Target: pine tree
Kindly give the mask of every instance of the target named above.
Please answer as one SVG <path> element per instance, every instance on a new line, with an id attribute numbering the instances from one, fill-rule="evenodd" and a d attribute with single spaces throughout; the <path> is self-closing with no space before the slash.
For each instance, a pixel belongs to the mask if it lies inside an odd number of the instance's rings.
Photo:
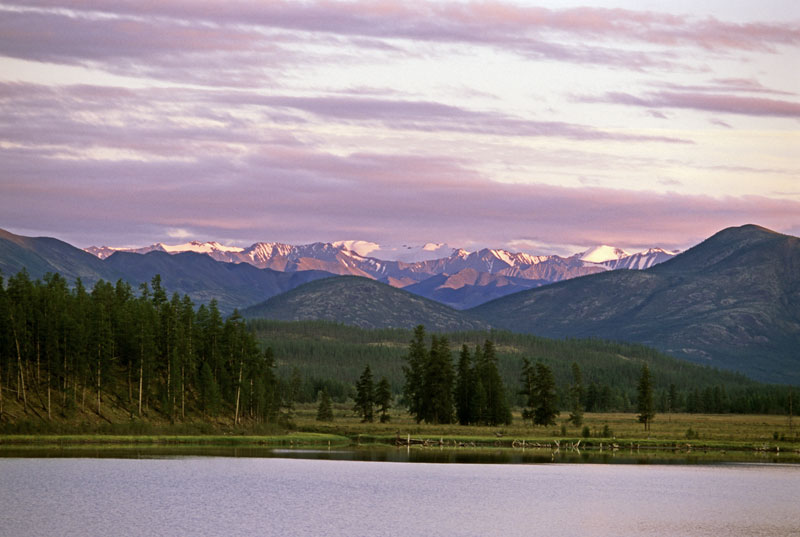
<path id="1" fill-rule="evenodd" d="M 583 424 L 583 387 L 581 370 L 577 363 L 573 362 L 572 367 L 573 382 L 570 388 L 571 410 L 569 420 L 574 426 L 579 427 Z"/>
<path id="2" fill-rule="evenodd" d="M 460 353 L 457 368 L 457 372 L 454 402 L 456 409 L 456 416 L 459 424 L 466 425 L 473 423 L 475 419 L 473 412 L 474 382 L 474 373 L 471 364 L 469 348 L 464 344 Z"/>
<path id="3" fill-rule="evenodd" d="M 353 411 L 361 417 L 363 422 L 373 422 L 374 414 L 375 394 L 372 375 L 369 364 L 367 365 L 361 375 L 356 385 L 356 396 Z"/>
<path id="4" fill-rule="evenodd" d="M 200 394 L 200 404 L 202 412 L 206 415 L 217 417 L 220 406 L 220 395 L 219 388 L 214 378 L 208 362 L 203 362 L 200 371 L 200 384 L 199 388 Z"/>
<path id="5" fill-rule="evenodd" d="M 419 423 L 423 418 L 423 395 L 425 375 L 425 371 L 428 360 L 428 354 L 425 344 L 425 329 L 423 325 L 419 325 L 415 328 L 413 337 L 409 345 L 409 350 L 406 359 L 407 363 L 403 368 L 405 379 L 403 394 L 409 412 L 415 419 Z"/>
<path id="6" fill-rule="evenodd" d="M 651 422 L 655 415 L 655 411 L 654 407 L 652 383 L 649 370 L 647 364 L 643 364 L 641 374 L 638 385 L 637 390 L 638 399 L 637 403 L 638 421 L 644 424 L 644 429 L 649 431 Z"/>
<path id="7" fill-rule="evenodd" d="M 534 412 L 533 421 L 535 425 L 540 425 L 544 426 L 555 425 L 555 418 L 558 413 L 556 406 L 555 382 L 551 369 L 541 362 L 537 362 L 536 367 L 536 372 L 534 384 L 534 390 L 536 405 Z"/>
<path id="8" fill-rule="evenodd" d="M 390 383 L 386 377 L 382 377 L 375 390 L 375 403 L 378 408 L 378 412 L 380 413 L 380 423 L 386 423 L 390 421 L 391 417 L 388 412 L 391 407 L 392 396 Z"/>
<path id="9" fill-rule="evenodd" d="M 483 387 L 486 399 L 482 422 L 491 426 L 511 423 L 511 412 L 506 398 L 505 389 L 497 367 L 497 359 L 493 343 L 490 339 L 484 342 L 483 352 L 479 361 L 476 361 L 476 374 Z"/>
<path id="10" fill-rule="evenodd" d="M 424 371 L 422 402 L 422 415 L 426 423 L 443 424 L 453 423 L 453 388 L 455 379 L 449 342 L 445 336 L 432 336 L 431 345 L 427 366 Z"/>
<path id="11" fill-rule="evenodd" d="M 334 416 L 330 397 L 326 389 L 320 391 L 319 402 L 316 418 L 317 421 L 332 422 L 334 421 Z"/>
<path id="12" fill-rule="evenodd" d="M 524 400 L 524 404 L 522 412 L 522 416 L 523 420 L 533 420 L 536 406 L 536 395 L 535 391 L 536 373 L 535 369 L 527 358 L 523 358 L 523 365 L 520 377 L 521 387 L 519 394 L 523 396 Z"/>

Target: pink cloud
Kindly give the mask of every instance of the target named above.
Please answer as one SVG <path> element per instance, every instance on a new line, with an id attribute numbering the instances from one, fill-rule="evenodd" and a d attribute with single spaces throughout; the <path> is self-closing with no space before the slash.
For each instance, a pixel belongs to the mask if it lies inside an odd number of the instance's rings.
<path id="1" fill-rule="evenodd" d="M 679 92 L 661 91 L 649 93 L 644 96 L 636 96 L 628 93 L 618 92 L 610 92 L 600 97 L 582 97 L 577 100 L 584 102 L 603 102 L 615 104 L 653 108 L 677 108 L 755 116 L 764 116 L 794 118 L 800 117 L 800 102 L 723 94 L 711 94 L 703 92 Z"/>
<path id="2" fill-rule="evenodd" d="M 144 16 L 166 16 L 184 20 L 201 20 L 233 24 L 245 23 L 296 30 L 324 32 L 348 35 L 360 35 L 435 40 L 512 42 L 529 35 L 545 32 L 674 45 L 681 44 L 717 49 L 767 50 L 776 45 L 800 43 L 800 27 L 795 23 L 730 23 L 711 17 L 699 20 L 690 17 L 643 11 L 584 7 L 563 9 L 552 9 L 499 2 L 481 3 L 416 2 L 412 3 L 347 1 L 333 3 L 323 0 L 299 3 L 286 0 L 266 3 L 253 0 L 221 4 L 217 2 L 176 0 L 154 4 L 131 1 L 107 0 L 99 2 L 34 0 L 29 3 L 37 6 Z"/>
<path id="3" fill-rule="evenodd" d="M 309 114 L 318 121 L 373 125 L 382 128 L 424 131 L 454 132 L 488 135 L 560 138 L 585 141 L 598 140 L 632 142 L 692 143 L 687 140 L 672 137 L 613 132 L 589 126 L 555 121 L 539 121 L 510 116 L 495 112 L 477 111 L 430 101 L 417 101 L 355 96 L 294 97 L 285 95 L 261 95 L 237 91 L 181 90 L 181 108 L 187 107 L 192 115 L 203 118 L 214 118 L 224 126 L 220 128 L 190 127 L 174 121 L 159 111 L 162 106 L 175 109 L 175 90 L 159 89 L 133 90 L 83 85 L 53 88 L 30 84 L 0 84 L 0 102 L 6 105 L 5 118 L 16 125 L 13 137 L 33 143 L 94 144 L 110 146 L 116 140 L 139 145 L 151 140 L 164 151 L 171 151 L 175 140 L 192 139 L 225 144 L 241 141 L 257 141 L 259 129 L 216 111 L 260 107 L 266 116 L 281 123 L 304 124 Z M 79 111 L 101 113 L 114 109 L 129 117 L 129 124 L 112 127 L 84 121 Z M 73 113 L 64 115 L 65 107 Z"/>
<path id="4" fill-rule="evenodd" d="M 259 154 L 246 159 L 233 160 L 200 154 L 194 162 L 88 161 L 55 159 L 7 149 L 0 152 L 7 176 L 15 179 L 4 184 L 0 213 L 16 226 L 62 237 L 87 245 L 91 243 L 145 243 L 160 239 L 153 229 L 190 228 L 201 238 L 236 237 L 241 243 L 269 240 L 304 242 L 357 238 L 384 243 L 442 241 L 458 245 L 499 246 L 521 240 L 542 244 L 583 244 L 610 243 L 624 247 L 652 245 L 682 249 L 725 227 L 752 222 L 783 232 L 797 225 L 800 202 L 756 196 L 723 198 L 615 190 L 595 187 L 569 188 L 535 184 L 500 184 L 488 180 L 464 162 L 455 159 L 367 153 L 338 156 L 305 147 L 268 146 Z"/>
<path id="5" fill-rule="evenodd" d="M 327 35 L 343 37 L 356 47 L 383 48 L 393 53 L 404 54 L 386 40 L 422 41 L 495 47 L 528 57 L 638 69 L 654 67 L 675 67 L 685 61 L 675 46 L 708 49 L 716 52 L 737 51 L 775 52 L 777 47 L 800 45 L 800 26 L 795 23 L 730 23 L 711 18 L 699 20 L 687 16 L 619 9 L 588 8 L 552 9 L 497 2 L 489 3 L 416 2 L 412 3 L 348 1 L 338 2 L 249 1 L 227 2 L 173 0 L 159 3 L 103 0 L 97 2 L 34 0 L 26 4 L 43 8 L 45 12 L 4 13 L 5 22 L 0 33 L 0 52 L 11 56 L 69 62 L 104 61 L 122 57 L 143 60 L 172 53 L 188 55 L 204 52 L 232 55 L 245 62 L 255 50 L 278 62 L 290 53 L 279 42 L 308 43 Z M 644 53 L 625 45 L 657 45 Z M 88 18 L 97 12 L 122 18 Z M 69 17 L 56 10 L 68 10 L 83 16 Z"/>

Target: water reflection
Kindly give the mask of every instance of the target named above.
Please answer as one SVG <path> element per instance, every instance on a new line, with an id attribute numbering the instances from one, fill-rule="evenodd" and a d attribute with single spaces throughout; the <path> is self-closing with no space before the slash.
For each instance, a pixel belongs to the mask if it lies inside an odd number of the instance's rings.
<path id="1" fill-rule="evenodd" d="M 670 450 L 638 450 L 602 451 L 594 449 L 553 451 L 546 449 L 415 447 L 396 447 L 312 448 L 275 448 L 259 446 L 246 446 L 242 447 L 177 445 L 173 446 L 0 446 L 0 458 L 87 458 L 110 459 L 149 459 L 187 457 L 280 458 L 291 459 L 423 463 L 486 464 L 546 464 L 550 463 L 573 464 L 691 464 L 695 465 L 732 463 L 736 462 L 800 464 L 800 453 L 770 453 L 751 451 L 711 452 L 674 452 Z"/>
<path id="2" fill-rule="evenodd" d="M 796 536 L 800 465 L 766 465 L 552 464 L 408 464 L 357 462 L 350 460 L 399 460 L 424 458 L 439 462 L 530 462 L 528 457 L 546 455 L 486 449 L 470 453 L 453 450 L 423 449 L 343 450 L 222 448 L 235 456 L 178 456 L 170 449 L 165 457 L 144 460 L 71 458 L 0 458 L 0 535 L 60 535 L 148 537 L 154 535 L 277 537 L 291 536 L 330 537 L 417 535 L 429 537 L 480 536 L 527 537 L 541 534 L 550 537 L 662 537 L 680 535 L 717 537 Z M 345 460 L 296 460 L 298 456 L 318 458 L 349 458 Z M 603 454 L 618 463 L 622 455 Z M 221 452 L 204 448 L 193 453 Z M 152 449 L 138 452 L 153 456 Z"/>

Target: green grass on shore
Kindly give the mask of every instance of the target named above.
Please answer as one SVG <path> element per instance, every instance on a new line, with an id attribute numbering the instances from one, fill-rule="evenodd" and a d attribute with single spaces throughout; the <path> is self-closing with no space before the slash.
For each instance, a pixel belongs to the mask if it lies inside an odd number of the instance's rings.
<path id="1" fill-rule="evenodd" d="M 315 420 L 316 408 L 310 404 L 297 407 L 291 430 L 283 430 L 276 426 L 244 424 L 235 428 L 221 421 L 215 423 L 151 424 L 147 423 L 104 425 L 94 430 L 71 430 L 65 426 L 56 431 L 43 431 L 39 434 L 18 434 L 25 431 L 4 431 L 17 434 L 0 434 L 0 446 L 48 446 L 101 445 L 168 446 L 172 445 L 197 446 L 392 446 L 412 439 L 415 445 L 461 447 L 508 447 L 551 448 L 578 445 L 585 449 L 613 448 L 624 449 L 733 450 L 797 452 L 800 448 L 799 428 L 785 416 L 724 414 L 720 415 L 698 414 L 657 415 L 650 430 L 645 432 L 633 413 L 587 413 L 581 428 L 567 423 L 565 412 L 558 417 L 557 425 L 545 428 L 523 423 L 518 414 L 511 425 L 498 427 L 418 424 L 406 413 L 395 410 L 389 423 L 361 423 L 347 405 L 335 405 L 335 422 L 319 422 Z"/>

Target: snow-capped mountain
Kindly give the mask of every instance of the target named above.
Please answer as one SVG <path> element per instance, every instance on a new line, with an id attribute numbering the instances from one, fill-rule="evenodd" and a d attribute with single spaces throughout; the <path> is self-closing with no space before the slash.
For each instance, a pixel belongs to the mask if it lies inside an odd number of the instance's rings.
<path id="1" fill-rule="evenodd" d="M 228 254 L 241 252 L 244 248 L 229 246 L 225 246 L 215 241 L 207 242 L 193 241 L 176 245 L 167 245 L 163 243 L 157 243 L 149 246 L 138 248 L 123 248 L 103 246 L 101 247 L 92 246 L 84 250 L 94 255 L 101 259 L 105 259 L 110 256 L 119 251 L 133 253 L 144 254 L 153 251 L 161 251 L 169 253 L 179 253 L 188 251 L 207 254 L 213 257 Z"/>
<path id="2" fill-rule="evenodd" d="M 157 243 L 144 248 L 128 249 L 105 247 L 92 247 L 85 250 L 103 259 L 121 251 L 143 254 L 157 250 L 172 254 L 189 251 L 206 254 L 218 261 L 233 263 L 247 263 L 256 267 L 288 272 L 311 270 L 323 271 L 338 275 L 353 275 L 371 278 L 401 288 L 414 286 L 411 291 L 433 299 L 446 288 L 450 305 L 474 304 L 476 297 L 487 300 L 518 290 L 615 269 L 644 269 L 671 258 L 675 253 L 655 248 L 631 255 L 621 249 L 605 245 L 594 247 L 569 257 L 550 255 L 535 256 L 527 253 L 485 248 L 474 252 L 452 248 L 445 244 L 430 243 L 416 247 L 386 248 L 371 242 L 350 240 L 330 243 L 316 243 L 297 245 L 273 242 L 258 242 L 246 248 L 222 245 L 216 242 L 192 242 L 176 245 Z M 455 274 L 460 282 L 465 274 L 471 274 L 471 282 L 462 286 L 464 291 L 452 288 Z M 473 298 L 453 297 L 453 292 L 470 293 Z M 376 255 L 393 256 L 389 261 Z M 446 276 L 434 281 L 433 276 Z M 475 288 L 485 288 L 476 294 Z M 417 285 L 430 279 L 426 285 Z"/>
<path id="3" fill-rule="evenodd" d="M 606 245 L 601 245 L 589 249 L 584 252 L 577 254 L 581 260 L 593 263 L 601 263 L 609 261 L 616 260 L 630 256 L 630 254 L 619 248 Z"/>
<path id="4" fill-rule="evenodd" d="M 651 248 L 647 250 L 615 259 L 608 260 L 601 263 L 604 266 L 611 270 L 626 269 L 644 270 L 672 258 L 680 252 L 679 250 L 669 251 L 659 248 Z"/>

